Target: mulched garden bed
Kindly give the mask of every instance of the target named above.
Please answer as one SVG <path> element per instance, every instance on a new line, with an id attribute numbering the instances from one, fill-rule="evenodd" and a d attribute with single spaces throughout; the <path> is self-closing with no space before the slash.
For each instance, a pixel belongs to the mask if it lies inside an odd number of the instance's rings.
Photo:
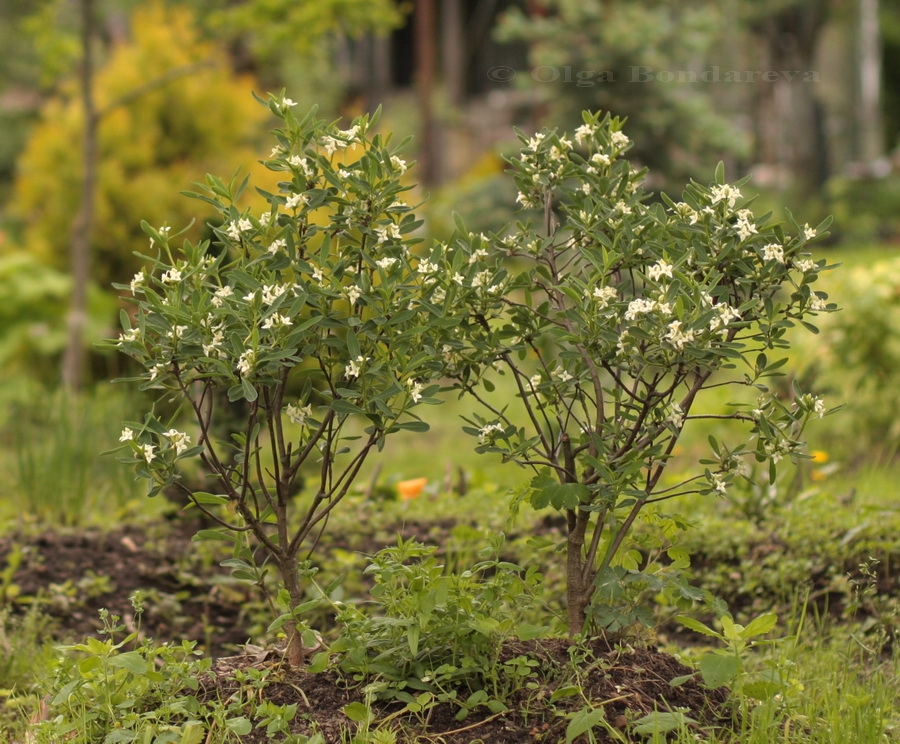
<path id="1" fill-rule="evenodd" d="M 570 718 L 564 714 L 573 713 L 589 703 L 593 707 L 603 707 L 608 725 L 625 736 L 630 723 L 652 711 L 677 711 L 697 722 L 690 725 L 698 731 L 731 726 L 733 721 L 725 688 L 706 690 L 693 678 L 673 688 L 669 681 L 692 672 L 674 658 L 653 648 L 610 649 L 600 640 L 590 648 L 591 654 L 580 683 L 583 694 L 550 703 L 551 696 L 564 677 L 569 659 L 570 642 L 562 638 L 507 644 L 501 655 L 501 661 L 523 655 L 538 662 L 531 690 L 524 684 L 514 693 L 507 712 L 496 714 L 475 711 L 462 721 L 455 720 L 456 707 L 446 703 L 436 706 L 427 717 L 427 727 L 410 714 L 393 718 L 390 725 L 397 729 L 398 741 L 441 742 L 448 744 L 519 744 L 543 742 L 554 744 L 564 741 Z M 318 731 L 328 744 L 338 744 L 347 740 L 341 735 L 358 727 L 341 710 L 350 703 L 364 701 L 359 683 L 350 683 L 333 670 L 313 675 L 301 670 L 285 668 L 279 659 L 259 659 L 259 655 L 247 654 L 218 660 L 201 683 L 202 697 L 223 700 L 241 692 L 241 684 L 235 681 L 235 671 L 251 667 L 270 670 L 267 685 L 257 695 L 278 705 L 297 704 L 297 711 L 290 732 L 309 735 Z M 593 732 L 598 744 L 611 744 L 621 741 L 599 726 Z M 263 730 L 254 730 L 241 739 L 250 744 L 272 741 Z M 397 706 L 388 705 L 379 710 L 382 718 L 397 712 Z"/>

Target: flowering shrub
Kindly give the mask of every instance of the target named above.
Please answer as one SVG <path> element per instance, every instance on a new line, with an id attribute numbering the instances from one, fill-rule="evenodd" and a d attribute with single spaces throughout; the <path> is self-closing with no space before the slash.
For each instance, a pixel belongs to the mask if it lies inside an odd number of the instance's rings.
<path id="1" fill-rule="evenodd" d="M 170 229 L 145 226 L 154 255 L 125 289 L 134 293 L 135 316 L 122 315 L 124 330 L 116 344 L 145 369 L 136 379 L 142 387 L 186 402 L 195 424 L 186 432 L 151 415 L 124 428 L 121 439 L 138 474 L 148 479 L 150 496 L 169 486 L 179 489 L 220 528 L 199 535 L 233 542 L 236 556 L 226 562 L 238 577 L 262 583 L 264 571 L 254 559 L 259 547 L 277 567 L 287 592 L 289 661 L 300 664 L 304 654 L 295 611 L 303 602 L 301 550 L 311 550 L 366 459 L 390 434 L 400 430 L 423 431 L 429 427 L 414 413 L 420 404 L 436 403 L 437 380 L 448 371 L 439 337 L 457 321 L 446 315 L 444 294 L 436 291 L 432 265 L 414 258 L 412 233 L 421 225 L 401 198 L 405 163 L 380 135 L 369 135 L 375 120 L 360 116 L 347 131 L 314 119 L 314 111 L 298 121 L 287 98 L 272 98 L 268 108 L 284 122 L 266 167 L 285 175 L 277 194 L 264 193 L 269 207 L 260 215 L 241 210 L 236 203 L 247 183 L 208 177 L 203 193 L 192 195 L 214 206 L 223 219 L 213 241 L 177 247 Z M 179 462 L 199 457 L 214 484 L 208 492 L 189 489 L 179 475 Z M 216 440 L 212 426 L 224 409 L 243 406 L 243 429 L 226 442 Z"/>
<path id="2" fill-rule="evenodd" d="M 439 290 L 470 311 L 469 318 L 446 348 L 457 385 L 480 401 L 484 412 L 465 429 L 478 439 L 477 451 L 496 452 L 535 471 L 528 495 L 534 508 L 553 507 L 566 515 L 568 623 L 571 634 L 614 625 L 622 618 L 608 606 L 624 584 L 653 585 L 653 578 L 636 570 L 639 561 L 622 549 L 633 525 L 645 507 L 688 493 L 725 494 L 736 475 L 746 474 L 748 458 L 774 465 L 783 458 L 800 456 L 804 425 L 827 412 L 823 400 L 796 387 L 790 400 L 779 398 L 766 384 L 785 360 L 771 361 L 765 352 L 786 348 L 785 332 L 796 323 L 812 328 L 805 318 L 837 309 L 812 287 L 826 262 L 813 260 L 805 249 L 827 226 L 772 225 L 752 213 L 739 187 L 725 182 L 721 165 L 711 186 L 689 184 L 681 201 L 650 202 L 641 187 L 642 176 L 623 155 L 631 145 L 619 119 L 586 114 L 573 139 L 545 130 L 530 138 L 520 134 L 524 149 L 510 161 L 522 206 L 543 212 L 542 224 L 519 223 L 502 235 L 470 235 L 461 224 L 446 254 Z M 729 419 L 746 424 L 747 438 L 727 445 L 710 436 L 711 452 L 698 471 L 683 479 L 664 477 L 684 427 L 712 419 Z M 724 415 L 698 411 L 697 403 L 704 390 L 728 386 L 749 388 L 753 396 Z M 512 376 L 517 392 L 518 409 L 508 410 L 495 403 L 484 371 L 492 366 Z"/>

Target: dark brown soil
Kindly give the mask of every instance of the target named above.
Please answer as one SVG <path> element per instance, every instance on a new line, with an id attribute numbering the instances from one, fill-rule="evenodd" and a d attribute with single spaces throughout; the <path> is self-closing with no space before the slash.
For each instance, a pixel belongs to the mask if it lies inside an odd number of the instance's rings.
<path id="1" fill-rule="evenodd" d="M 21 552 L 21 561 L 11 580 L 16 592 L 16 605 L 21 609 L 38 602 L 43 612 L 57 621 L 59 639 L 64 640 L 97 634 L 101 627 L 98 611 L 103 608 L 121 616 L 127 625 L 134 621 L 130 598 L 136 590 L 152 593 L 140 625 L 142 632 L 153 638 L 178 642 L 184 639 L 196 641 L 213 655 L 219 655 L 248 640 L 241 615 L 243 606 L 252 600 L 248 587 L 235 583 L 224 586 L 219 582 L 227 573 L 214 562 L 210 565 L 198 564 L 195 546 L 190 543 L 193 527 L 167 528 L 160 538 L 151 538 L 141 530 L 129 528 L 108 532 L 93 530 L 0 538 L 0 566 L 5 566 L 14 552 Z"/>
<path id="2" fill-rule="evenodd" d="M 498 714 L 475 711 L 463 721 L 456 720 L 457 707 L 444 703 L 431 710 L 426 726 L 410 715 L 391 717 L 400 741 L 432 741 L 450 744 L 523 744 L 533 742 L 553 744 L 564 741 L 570 715 L 589 703 L 593 707 L 603 707 L 608 725 L 626 735 L 631 722 L 652 711 L 679 711 L 696 722 L 697 731 L 728 727 L 732 720 L 726 704 L 727 690 L 705 690 L 693 679 L 673 688 L 669 681 L 692 671 L 670 656 L 653 649 L 635 648 L 612 650 L 597 642 L 591 650 L 590 661 L 584 665 L 580 685 L 584 696 L 564 698 L 551 705 L 550 697 L 561 684 L 572 684 L 571 672 L 567 672 L 570 642 L 562 639 L 517 642 L 504 648 L 504 658 L 525 655 L 539 662 L 533 690 L 523 684 L 509 702 L 510 711 Z M 251 666 L 270 669 L 269 683 L 261 694 L 278 705 L 297 704 L 297 713 L 291 725 L 291 733 L 321 733 L 328 744 L 343 742 L 340 734 L 358 726 L 342 713 L 344 705 L 364 700 L 360 687 L 351 687 L 338 673 L 331 671 L 315 675 L 282 667 L 282 662 L 246 655 L 218 660 L 209 676 L 203 680 L 203 694 L 208 698 L 226 699 L 244 694 L 233 672 Z M 618 740 L 601 727 L 593 729 L 597 744 L 612 744 Z M 272 740 L 256 729 L 241 740 L 253 744 Z M 397 706 L 384 706 L 380 711 L 381 718 L 397 714 Z"/>

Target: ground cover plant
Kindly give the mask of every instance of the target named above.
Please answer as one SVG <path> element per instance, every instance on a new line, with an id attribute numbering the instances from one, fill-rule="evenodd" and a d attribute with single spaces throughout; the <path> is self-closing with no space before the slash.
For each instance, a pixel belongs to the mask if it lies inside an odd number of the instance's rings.
<path id="1" fill-rule="evenodd" d="M 360 119 L 349 130 L 293 117 L 290 102 L 279 96 L 268 103 L 285 124 L 269 164 L 289 177 L 261 220 L 233 204 L 241 183 L 206 182 L 223 219 L 212 244 L 176 246 L 172 231 L 147 228 L 157 255 L 134 281 L 136 303 L 115 346 L 137 357 L 147 370 L 134 379 L 159 399 L 151 414 L 122 431 L 124 458 L 160 497 L 181 490 L 207 525 L 178 523 L 182 543 L 154 546 L 133 533 L 108 536 L 147 581 L 157 557 L 183 551 L 187 533 L 219 538 L 198 544 L 177 577 L 196 581 L 174 599 L 187 605 L 207 580 L 238 606 L 255 602 L 233 582 L 248 582 L 267 593 L 276 614 L 247 633 L 261 639 L 282 624 L 295 648 L 286 665 L 278 653 L 255 646 L 211 664 L 191 641 L 171 645 L 144 632 L 166 632 L 153 611 L 165 587 L 123 608 L 122 589 L 102 593 L 123 616 L 106 615 L 98 639 L 71 641 L 41 685 L 28 740 L 221 742 L 232 741 L 350 742 L 817 741 L 824 730 L 875 742 L 893 726 L 890 639 L 853 626 L 858 646 L 814 650 L 834 668 L 842 657 L 860 659 L 879 692 L 828 708 L 817 679 L 794 670 L 804 662 L 804 605 L 781 612 L 778 627 L 768 607 L 734 607 L 735 617 L 680 620 L 709 646 L 679 652 L 688 665 L 644 645 L 631 627 L 660 603 L 687 606 L 702 595 L 685 581 L 686 556 L 670 545 L 671 528 L 689 520 L 662 513 L 670 495 L 683 494 L 689 507 L 743 489 L 736 477 L 747 460 L 777 483 L 769 461 L 800 455 L 802 426 L 827 410 L 807 391 L 768 388 L 780 366 L 759 355 L 782 345 L 789 323 L 828 308 L 826 295 L 812 286 L 823 265 L 803 253 L 813 228 L 791 225 L 786 235 L 745 213 L 734 185 L 690 186 L 684 203 L 647 204 L 624 157 L 620 121 L 587 117 L 578 147 L 556 133 L 542 132 L 523 156 L 538 169 L 538 190 L 560 187 L 562 198 L 544 198 L 540 228 L 523 224 L 495 236 L 471 235 L 462 224 L 450 245 L 416 246 L 416 220 L 407 211 L 373 219 L 375 186 L 398 189 L 399 156 Z M 362 463 L 393 439 L 426 435 L 416 403 L 436 402 L 441 388 L 455 387 L 490 407 L 466 418 L 481 452 L 538 469 L 506 525 L 494 502 L 505 497 L 494 482 L 422 484 L 421 463 L 406 455 L 387 469 L 406 473 L 398 501 Z M 714 397 L 746 384 L 765 397 L 721 413 L 691 407 L 701 378 Z M 703 424 L 744 424 L 758 439 L 717 445 L 693 474 Z M 4 575 L 4 584 L 31 592 L 43 569 L 30 548 L 13 541 L 0 545 L 25 570 Z M 556 534 L 600 516 L 592 536 L 558 568 Z M 576 560 L 589 581 L 581 614 L 553 618 L 572 588 L 569 569 Z M 860 590 L 858 608 L 876 608 L 886 629 L 891 609 Z M 747 509 L 755 529 L 776 529 L 767 510 Z M 286 564 L 301 591 L 278 593 Z M 770 647 L 756 643 L 769 631 L 793 638 Z M 612 400 L 607 417 L 597 418 L 599 399 Z M 220 560 L 234 575 L 213 579 Z M 589 362 L 598 359 L 599 394 Z M 691 444 L 679 457 L 674 440 Z M 580 212 L 599 216 L 589 227 Z"/>

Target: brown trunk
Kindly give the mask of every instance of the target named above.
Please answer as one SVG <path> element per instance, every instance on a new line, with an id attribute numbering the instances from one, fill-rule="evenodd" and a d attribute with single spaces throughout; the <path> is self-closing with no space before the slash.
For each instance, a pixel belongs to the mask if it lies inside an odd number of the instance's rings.
<path id="1" fill-rule="evenodd" d="M 291 610 L 300 605 L 303 599 L 296 559 L 289 558 L 279 563 L 280 572 L 289 596 Z M 292 619 L 285 623 L 287 642 L 285 657 L 290 667 L 302 667 L 305 663 L 305 654 L 302 635 L 298 630 L 296 621 Z"/>
<path id="2" fill-rule="evenodd" d="M 588 512 L 578 512 L 567 539 L 567 601 L 569 633 L 571 637 L 583 632 L 586 622 L 586 609 L 589 603 L 591 594 L 590 587 L 585 585 L 584 578 L 584 542 L 589 516 Z"/>
<path id="3" fill-rule="evenodd" d="M 63 385 L 75 392 L 81 387 L 85 360 L 84 337 L 87 315 L 87 287 L 90 275 L 90 248 L 93 219 L 97 160 L 97 137 L 98 119 L 93 96 L 93 73 L 92 38 L 94 33 L 93 0 L 80 0 L 82 59 L 80 80 L 81 96 L 84 120 L 83 151 L 83 178 L 80 205 L 71 229 L 71 254 L 70 258 L 73 286 L 67 323 L 67 343 L 62 364 Z"/>

